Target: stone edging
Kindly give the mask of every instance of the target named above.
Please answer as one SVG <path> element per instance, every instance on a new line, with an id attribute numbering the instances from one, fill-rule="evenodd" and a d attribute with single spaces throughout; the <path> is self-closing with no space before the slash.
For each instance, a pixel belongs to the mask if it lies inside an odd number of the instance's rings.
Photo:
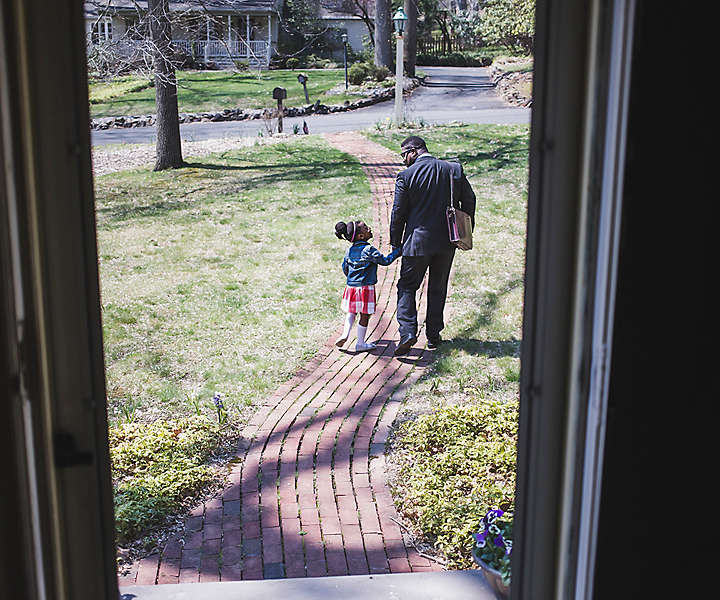
<path id="1" fill-rule="evenodd" d="M 526 107 L 532 106 L 532 99 L 521 94 L 516 83 L 520 81 L 532 80 L 532 73 L 518 73 L 505 71 L 496 67 L 491 67 L 490 74 L 493 84 L 500 95 L 509 103 L 517 106 Z"/>
<path id="2" fill-rule="evenodd" d="M 283 117 L 294 117 L 315 114 L 325 114 L 348 111 L 365 107 L 394 98 L 395 87 L 382 89 L 376 89 L 368 96 L 353 102 L 337 105 L 326 105 L 319 102 L 300 107 L 284 107 Z M 217 112 L 179 113 L 179 123 L 204 122 L 239 121 L 258 119 L 271 116 L 273 112 L 270 108 L 256 109 L 248 109 L 234 108 Z M 150 115 L 106 117 L 91 120 L 90 128 L 94 130 L 102 130 L 118 128 L 135 128 L 155 125 L 156 115 Z M 416 78 L 411 78 L 404 85 L 404 92 L 411 91 L 420 85 L 421 81 Z"/>

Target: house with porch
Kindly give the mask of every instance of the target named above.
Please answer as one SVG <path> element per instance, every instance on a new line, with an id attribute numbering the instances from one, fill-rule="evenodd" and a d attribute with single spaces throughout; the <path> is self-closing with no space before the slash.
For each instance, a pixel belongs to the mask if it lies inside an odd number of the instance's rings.
<path id="1" fill-rule="evenodd" d="M 221 68 L 231 66 L 239 61 L 247 62 L 251 68 L 268 68 L 272 57 L 277 51 L 278 30 L 279 24 L 278 15 L 283 0 L 190 0 L 182 2 L 169 1 L 173 47 L 178 52 L 205 64 Z M 89 50 L 98 45 L 113 48 L 122 53 L 129 54 L 146 39 L 148 0 L 89 0 L 84 3 L 86 36 Z"/>

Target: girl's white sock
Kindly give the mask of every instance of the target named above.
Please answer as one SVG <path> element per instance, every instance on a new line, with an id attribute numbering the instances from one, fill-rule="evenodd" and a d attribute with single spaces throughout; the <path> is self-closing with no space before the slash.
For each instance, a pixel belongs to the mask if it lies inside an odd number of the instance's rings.
<path id="1" fill-rule="evenodd" d="M 342 337 L 346 339 L 348 338 L 356 317 L 356 313 L 347 313 L 344 326 Z"/>
<path id="2" fill-rule="evenodd" d="M 367 330 L 367 326 L 358 325 L 357 330 L 357 337 L 356 350 L 358 351 L 369 350 L 375 348 L 375 344 L 365 342 L 365 338 Z"/>
<path id="3" fill-rule="evenodd" d="M 356 313 L 347 313 L 345 321 L 344 326 L 343 332 L 336 342 L 336 346 L 342 346 L 347 340 L 356 317 Z"/>

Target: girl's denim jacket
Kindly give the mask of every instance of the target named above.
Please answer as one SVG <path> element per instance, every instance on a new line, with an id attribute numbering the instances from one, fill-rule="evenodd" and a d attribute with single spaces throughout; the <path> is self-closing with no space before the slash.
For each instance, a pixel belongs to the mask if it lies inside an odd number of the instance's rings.
<path id="1" fill-rule="evenodd" d="M 386 256 L 384 256 L 375 248 L 366 241 L 358 241 L 348 248 L 342 263 L 342 269 L 347 278 L 347 285 L 353 287 L 360 287 L 370 285 L 374 285 L 377 281 L 377 265 L 388 266 L 400 256 L 402 248 L 398 247 Z"/>

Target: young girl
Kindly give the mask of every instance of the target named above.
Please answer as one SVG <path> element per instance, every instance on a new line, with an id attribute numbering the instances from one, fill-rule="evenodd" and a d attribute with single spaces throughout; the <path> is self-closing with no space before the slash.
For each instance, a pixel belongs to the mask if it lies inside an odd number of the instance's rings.
<path id="1" fill-rule="evenodd" d="M 347 280 L 342 300 L 341 307 L 347 314 L 342 335 L 336 342 L 336 346 L 341 346 L 347 341 L 356 316 L 359 312 L 360 316 L 357 331 L 357 342 L 355 348 L 357 352 L 372 350 L 376 347 L 374 343 L 366 343 L 365 338 L 370 314 L 375 313 L 375 290 L 374 285 L 377 281 L 377 265 L 388 266 L 400 256 L 401 248 L 397 248 L 387 256 L 383 255 L 367 241 L 372 238 L 372 229 L 364 221 L 351 221 L 346 223 L 338 222 L 335 226 L 335 235 L 340 239 L 345 239 L 352 244 L 343 258 L 342 268 Z"/>

